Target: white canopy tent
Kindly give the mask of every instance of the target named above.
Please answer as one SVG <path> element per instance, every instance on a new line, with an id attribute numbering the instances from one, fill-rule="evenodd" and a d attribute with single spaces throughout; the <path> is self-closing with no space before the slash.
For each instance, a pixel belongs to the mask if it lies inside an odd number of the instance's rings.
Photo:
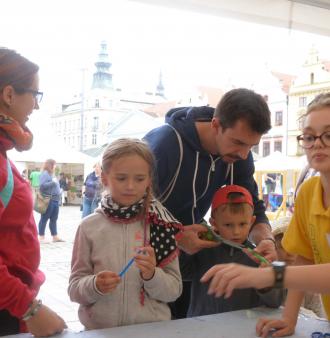
<path id="1" fill-rule="evenodd" d="M 254 163 L 256 171 L 273 172 L 277 172 L 291 170 L 295 170 L 300 171 L 304 167 L 306 160 L 305 156 L 299 157 L 292 157 L 283 155 L 280 151 L 275 151 L 275 152 L 265 157 L 261 158 Z"/>
<path id="2" fill-rule="evenodd" d="M 56 174 L 63 172 L 71 184 L 68 194 L 69 203 L 76 204 L 81 204 L 81 189 L 85 176 L 91 172 L 96 159 L 80 152 L 76 151 L 63 143 L 62 139 L 58 138 L 49 127 L 47 128 L 40 128 L 40 126 L 50 126 L 46 121 L 47 117 L 39 113 L 41 112 L 35 112 L 29 122 L 29 126 L 32 131 L 34 136 L 33 145 L 31 149 L 27 151 L 19 152 L 13 149 L 8 152 L 8 156 L 16 165 L 17 169 L 21 172 L 26 168 L 30 172 L 36 169 L 40 170 L 44 162 L 48 159 L 54 159 L 57 164 Z"/>
<path id="3" fill-rule="evenodd" d="M 85 176 L 91 170 L 96 159 L 79 152 L 78 152 L 63 144 L 60 139 L 53 135 L 47 135 L 47 136 L 37 133 L 34 138 L 33 147 L 28 151 L 19 152 L 15 150 L 8 151 L 9 158 L 15 162 L 21 169 L 24 165 L 29 168 L 29 164 L 39 167 L 48 159 L 54 159 L 59 166 L 61 166 L 61 170 L 63 170 L 62 166 L 66 167 L 70 166 L 70 174 L 76 175 L 80 174 Z"/>
<path id="4" fill-rule="evenodd" d="M 72 170 L 76 171 L 78 167 L 81 175 L 87 176 L 85 174 L 92 170 L 95 159 L 83 153 L 77 151 L 64 144 L 63 140 L 55 135 L 53 131 L 50 127 L 46 128 L 42 128 L 39 126 L 49 126 L 48 117 L 40 111 L 36 111 L 30 116 L 29 127 L 34 136 L 32 148 L 30 150 L 21 152 L 14 150 L 9 151 L 8 155 L 10 159 L 17 163 L 20 168 L 25 164 L 38 164 L 37 168 L 48 159 L 54 159 L 58 165 L 64 166 L 71 165 Z M 78 173 L 73 171 L 72 174 L 77 175 Z"/>
<path id="5" fill-rule="evenodd" d="M 295 30 L 299 30 L 322 35 L 330 36 L 330 0 L 234 0 L 142 0 L 133 0 L 135 1 L 168 7 L 192 11 L 253 22 L 255 23 L 264 24 Z"/>
<path id="6" fill-rule="evenodd" d="M 263 188 L 265 184 L 263 179 L 267 173 L 273 173 L 282 175 L 282 184 L 281 188 L 283 196 L 283 200 L 282 204 L 274 216 L 267 215 L 271 218 L 277 219 L 280 215 L 281 211 L 285 217 L 286 215 L 286 208 L 287 200 L 289 196 L 293 198 L 293 193 L 295 189 L 297 181 L 298 176 L 301 171 L 305 166 L 307 162 L 305 156 L 297 157 L 291 157 L 283 155 L 281 152 L 276 151 L 270 155 L 259 160 L 255 162 L 255 174 L 256 180 L 258 184 L 259 194 L 259 198 L 262 199 L 263 197 Z"/>

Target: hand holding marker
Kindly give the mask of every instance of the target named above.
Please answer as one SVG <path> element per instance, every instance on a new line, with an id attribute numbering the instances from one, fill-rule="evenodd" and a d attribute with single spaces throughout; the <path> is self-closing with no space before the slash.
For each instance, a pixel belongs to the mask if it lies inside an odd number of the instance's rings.
<path id="1" fill-rule="evenodd" d="M 120 277 L 122 277 L 128 270 L 133 263 L 135 259 L 135 257 L 132 257 L 128 262 L 127 264 L 122 270 L 119 274 Z M 142 253 L 143 252 L 142 250 L 138 250 L 137 253 L 138 254 Z"/>

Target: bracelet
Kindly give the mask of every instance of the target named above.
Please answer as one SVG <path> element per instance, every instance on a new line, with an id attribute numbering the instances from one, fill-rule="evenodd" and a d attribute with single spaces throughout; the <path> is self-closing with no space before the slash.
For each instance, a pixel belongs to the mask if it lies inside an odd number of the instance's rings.
<path id="1" fill-rule="evenodd" d="M 31 318 L 39 311 L 41 306 L 42 306 L 42 301 L 40 300 L 38 300 L 36 305 L 34 307 L 30 306 L 27 312 L 23 315 L 22 320 L 25 321 L 29 320 Z"/>
<path id="2" fill-rule="evenodd" d="M 275 239 L 271 238 L 272 237 L 268 237 L 261 240 L 268 240 L 273 242 L 276 249 L 277 247 Z"/>

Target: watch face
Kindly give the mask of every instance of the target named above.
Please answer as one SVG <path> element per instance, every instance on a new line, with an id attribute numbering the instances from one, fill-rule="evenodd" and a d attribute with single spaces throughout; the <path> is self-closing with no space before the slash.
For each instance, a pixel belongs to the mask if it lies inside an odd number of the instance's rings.
<path id="1" fill-rule="evenodd" d="M 283 261 L 273 261 L 272 264 L 274 267 L 282 267 L 286 266 L 286 263 Z"/>

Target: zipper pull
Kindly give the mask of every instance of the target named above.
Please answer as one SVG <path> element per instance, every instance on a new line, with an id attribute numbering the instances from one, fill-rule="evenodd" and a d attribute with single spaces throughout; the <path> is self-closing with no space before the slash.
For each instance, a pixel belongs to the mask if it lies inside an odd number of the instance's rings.
<path id="1" fill-rule="evenodd" d="M 211 167 L 211 171 L 214 172 L 215 170 L 215 163 L 213 159 L 212 160 Z"/>

